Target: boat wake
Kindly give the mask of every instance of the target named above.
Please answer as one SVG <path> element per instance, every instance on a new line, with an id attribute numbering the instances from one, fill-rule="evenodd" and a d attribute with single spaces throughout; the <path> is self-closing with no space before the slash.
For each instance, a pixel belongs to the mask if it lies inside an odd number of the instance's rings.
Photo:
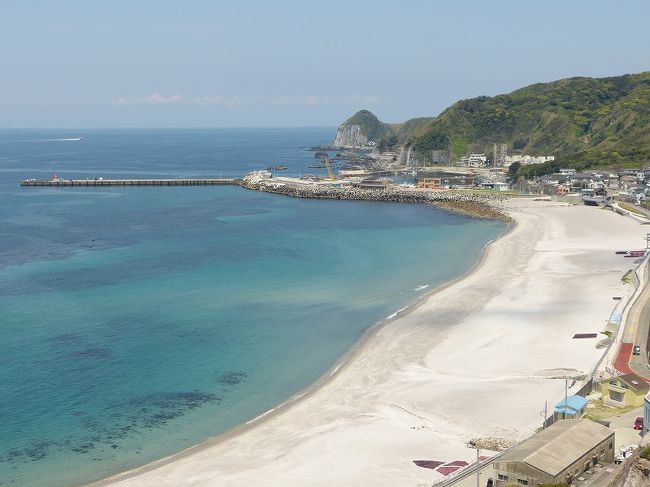
<path id="1" fill-rule="evenodd" d="M 430 286 L 427 284 L 422 284 L 424 285 L 420 285 L 413 289 L 413 291 L 417 292 L 428 288 Z"/>
<path id="2" fill-rule="evenodd" d="M 0 142 L 48 142 L 71 141 L 81 141 L 84 137 L 74 137 L 72 138 L 56 138 L 34 139 L 22 139 L 10 140 L 12 139 L 5 140 L 1 140 Z"/>
<path id="3" fill-rule="evenodd" d="M 73 138 L 60 138 L 42 139 L 38 139 L 32 141 L 78 141 L 82 140 L 82 137 L 75 137 Z"/>

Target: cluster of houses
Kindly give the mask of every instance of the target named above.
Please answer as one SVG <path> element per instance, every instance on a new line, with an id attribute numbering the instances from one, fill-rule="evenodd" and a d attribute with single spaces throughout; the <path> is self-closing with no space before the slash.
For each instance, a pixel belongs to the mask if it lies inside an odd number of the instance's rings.
<path id="1" fill-rule="evenodd" d="M 638 203 L 645 200 L 646 196 L 650 195 L 650 170 L 625 170 L 617 172 L 586 172 L 578 173 L 573 169 L 561 169 L 558 173 L 542 176 L 529 185 L 532 191 L 552 195 L 563 196 L 569 194 L 575 194 L 588 197 L 595 196 L 605 196 L 612 191 L 618 193 L 620 199 L 624 199 Z"/>

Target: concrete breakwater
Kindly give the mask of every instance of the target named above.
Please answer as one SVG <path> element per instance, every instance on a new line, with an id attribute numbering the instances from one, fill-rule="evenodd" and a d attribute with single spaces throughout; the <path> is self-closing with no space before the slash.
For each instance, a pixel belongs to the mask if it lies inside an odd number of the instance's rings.
<path id="1" fill-rule="evenodd" d="M 217 179 L 195 178 L 159 179 L 100 179 L 86 179 L 74 180 L 64 179 L 42 180 L 30 179 L 21 181 L 20 185 L 26 187 L 94 187 L 117 186 L 197 186 L 230 185 L 240 185 L 241 179 L 225 179 L 221 178 Z"/>
<path id="2" fill-rule="evenodd" d="M 509 221 L 510 217 L 498 207 L 498 203 L 507 199 L 504 195 L 482 192 L 445 190 L 441 191 L 422 191 L 402 189 L 398 187 L 394 187 L 383 190 L 346 187 L 338 187 L 316 184 L 288 184 L 252 178 L 244 178 L 241 184 L 244 188 L 300 198 L 376 201 L 428 204 L 450 211 L 480 218 L 489 218 Z"/>

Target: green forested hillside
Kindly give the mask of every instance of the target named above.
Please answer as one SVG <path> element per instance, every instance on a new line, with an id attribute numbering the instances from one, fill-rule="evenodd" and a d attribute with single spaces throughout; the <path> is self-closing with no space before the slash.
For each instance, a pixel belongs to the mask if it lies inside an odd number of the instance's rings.
<path id="1" fill-rule="evenodd" d="M 424 157 L 430 150 L 451 149 L 455 159 L 474 151 L 490 153 L 493 143 L 507 143 L 509 153 L 519 152 L 534 155 L 555 155 L 558 164 L 582 168 L 594 166 L 641 164 L 650 161 L 650 71 L 638 74 L 604 78 L 579 77 L 531 85 L 504 95 L 461 100 L 431 119 L 415 119 L 396 126 L 383 124 L 368 112 L 375 121 L 373 131 L 383 137 L 397 136 L 401 144 L 408 145 Z M 538 175 L 545 167 L 536 166 Z"/>
<path id="2" fill-rule="evenodd" d="M 367 110 L 360 110 L 342 124 L 343 126 L 352 125 L 360 125 L 363 134 L 370 140 L 378 142 L 383 138 L 388 137 L 392 132 L 388 124 L 383 123 L 371 112 Z"/>

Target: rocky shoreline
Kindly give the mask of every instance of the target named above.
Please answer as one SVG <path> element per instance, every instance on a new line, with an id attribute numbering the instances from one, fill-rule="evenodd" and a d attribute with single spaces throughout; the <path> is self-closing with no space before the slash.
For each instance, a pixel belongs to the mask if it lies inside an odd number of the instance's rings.
<path id="1" fill-rule="evenodd" d="M 427 191 L 407 190 L 392 188 L 384 190 L 326 186 L 318 185 L 294 185 L 251 178 L 245 178 L 240 185 L 247 189 L 301 198 L 391 202 L 429 204 L 438 208 L 476 218 L 489 219 L 495 219 L 510 222 L 511 218 L 496 205 L 505 200 L 506 196 L 495 193 L 447 190 L 439 191 Z"/>
<path id="2" fill-rule="evenodd" d="M 433 206 L 451 212 L 456 213 L 475 218 L 500 220 L 511 223 L 513 220 L 507 213 L 494 205 L 495 201 L 492 200 L 488 202 L 482 201 L 435 201 L 431 203 Z"/>

